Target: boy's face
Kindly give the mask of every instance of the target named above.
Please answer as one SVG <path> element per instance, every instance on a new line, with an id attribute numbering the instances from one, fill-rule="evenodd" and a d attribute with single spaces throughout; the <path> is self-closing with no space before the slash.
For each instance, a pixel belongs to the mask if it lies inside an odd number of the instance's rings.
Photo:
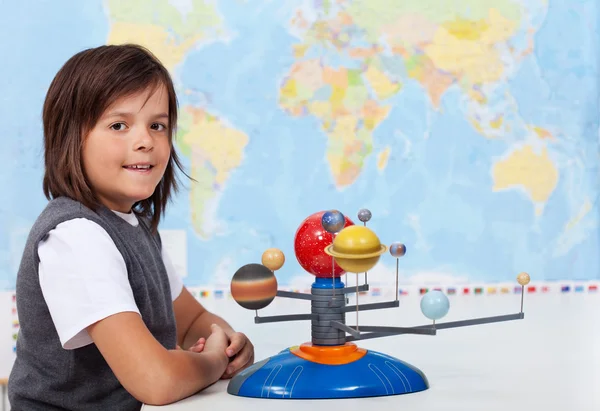
<path id="1" fill-rule="evenodd" d="M 110 209 L 126 213 L 130 211 L 134 203 L 149 198 L 154 192 L 164 173 L 170 157 L 170 145 L 168 133 L 169 110 L 167 90 L 161 86 L 154 91 L 148 90 L 118 100 L 107 109 L 85 139 L 82 154 L 84 168 L 89 182 L 98 199 Z"/>

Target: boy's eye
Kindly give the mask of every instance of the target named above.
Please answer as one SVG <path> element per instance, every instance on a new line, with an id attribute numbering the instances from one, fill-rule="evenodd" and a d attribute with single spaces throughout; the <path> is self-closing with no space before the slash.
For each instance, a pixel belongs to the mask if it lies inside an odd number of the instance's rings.
<path id="1" fill-rule="evenodd" d="M 110 128 L 116 131 L 121 131 L 125 129 L 125 124 L 123 123 L 115 123 L 110 126 Z"/>
<path id="2" fill-rule="evenodd" d="M 153 123 L 151 127 L 153 130 L 158 131 L 164 131 L 166 128 L 166 126 L 162 124 L 158 123 Z"/>

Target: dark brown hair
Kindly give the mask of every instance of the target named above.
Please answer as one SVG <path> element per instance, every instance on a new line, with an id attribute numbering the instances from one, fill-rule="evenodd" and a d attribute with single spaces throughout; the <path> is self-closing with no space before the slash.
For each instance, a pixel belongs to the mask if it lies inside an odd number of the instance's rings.
<path id="1" fill-rule="evenodd" d="M 82 159 L 82 149 L 85 137 L 91 131 L 106 109 L 118 99 L 149 88 L 164 86 L 168 92 L 169 112 L 169 139 L 171 143 L 171 155 L 163 177 L 151 197 L 133 205 L 133 211 L 140 215 L 151 219 L 151 228 L 156 231 L 161 217 L 171 196 L 178 188 L 175 166 L 184 172 L 174 147 L 173 138 L 176 129 L 178 106 L 177 98 L 169 72 L 151 52 L 137 44 L 102 46 L 81 51 L 67 61 L 54 78 L 47 93 L 43 108 L 44 145 L 45 149 L 45 174 L 43 180 L 43 190 L 46 198 L 69 197 L 92 209 L 96 209 L 100 204 L 86 177 Z"/>

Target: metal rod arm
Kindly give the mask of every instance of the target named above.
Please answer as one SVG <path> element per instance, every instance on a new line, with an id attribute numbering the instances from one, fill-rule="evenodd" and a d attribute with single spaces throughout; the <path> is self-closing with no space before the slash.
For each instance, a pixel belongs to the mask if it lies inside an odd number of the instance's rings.
<path id="1" fill-rule="evenodd" d="M 378 338 L 388 337 L 393 336 L 398 334 L 383 333 L 373 332 L 369 332 L 367 333 L 361 333 L 360 337 L 359 338 L 352 336 L 347 336 L 345 340 L 347 342 L 355 341 L 360 340 L 364 340 Z"/>
<path id="2" fill-rule="evenodd" d="M 356 287 L 346 287 L 340 290 L 344 294 L 349 294 L 356 293 L 357 289 Z M 369 289 L 369 284 L 364 284 L 358 287 L 358 292 L 368 291 Z"/>
<path id="3" fill-rule="evenodd" d="M 437 330 L 492 323 L 524 319 L 524 313 L 504 315 L 465 320 L 443 323 L 439 323 L 407 328 L 407 330 L 426 330 L 430 332 L 424 334 L 436 335 Z M 396 327 L 360 326 L 366 331 L 372 331 L 374 332 L 361 333 L 359 336 L 351 335 L 345 338 L 347 342 L 358 340 L 362 340 L 386 337 L 405 333 L 393 333 L 385 332 L 388 327 L 392 329 Z M 410 334 L 414 332 L 406 332 Z M 347 327 L 353 330 L 351 327 Z"/>
<path id="4" fill-rule="evenodd" d="M 331 327 L 345 332 L 348 333 L 357 338 L 359 338 L 361 334 L 360 332 L 342 323 L 335 321 L 331 321 Z"/>
<path id="5" fill-rule="evenodd" d="M 366 326 L 360 325 L 360 330 L 367 332 L 374 332 L 390 334 L 398 335 L 401 334 L 409 334 L 432 335 L 436 335 L 436 329 L 432 327 L 428 328 L 406 327 L 399 327 L 377 326 Z M 348 327 L 352 329 L 352 327 Z"/>
<path id="6" fill-rule="evenodd" d="M 376 332 L 379 334 L 392 335 L 409 334 L 432 335 L 436 335 L 436 330 L 432 328 L 422 328 L 400 327 L 372 326 L 365 326 L 361 325 L 359 330 L 369 332 Z M 335 321 L 331 321 L 331 327 L 344 331 L 353 336 L 354 338 L 359 339 L 366 335 L 372 335 L 369 333 L 363 333 L 352 327 Z"/>
<path id="7" fill-rule="evenodd" d="M 316 300 L 312 294 L 279 290 L 278 290 L 276 294 L 277 297 L 281 297 L 288 298 L 306 300 Z M 338 292 L 338 291 L 342 294 L 347 294 L 356 293 L 356 287 L 347 287 L 335 291 Z M 358 291 L 360 292 L 369 290 L 369 284 L 365 284 L 358 287 Z"/>
<path id="8" fill-rule="evenodd" d="M 435 329 L 445 329 L 468 326 L 485 324 L 524 319 L 524 313 L 518 313 L 516 314 L 502 315 L 498 316 L 486 317 L 474 319 L 442 323 L 436 323 L 435 326 L 431 325 L 426 325 L 414 327 L 419 329 L 430 328 L 435 327 Z"/>
<path id="9" fill-rule="evenodd" d="M 263 317 L 255 316 L 255 324 L 263 323 L 280 322 L 287 321 L 310 320 L 318 320 L 319 317 L 318 314 L 295 314 L 291 315 L 267 316 Z"/>
<path id="10" fill-rule="evenodd" d="M 286 291 L 278 290 L 276 294 L 277 297 L 282 297 L 295 299 L 308 300 L 313 300 L 313 296 L 311 294 L 295 292 Z"/>
<path id="11" fill-rule="evenodd" d="M 357 306 L 359 311 L 374 310 L 374 309 L 389 308 L 399 307 L 399 301 L 388 301 L 390 302 L 385 302 L 365 304 L 359 304 L 358 306 L 354 305 L 349 305 L 340 310 L 340 312 L 350 312 L 356 310 Z"/>

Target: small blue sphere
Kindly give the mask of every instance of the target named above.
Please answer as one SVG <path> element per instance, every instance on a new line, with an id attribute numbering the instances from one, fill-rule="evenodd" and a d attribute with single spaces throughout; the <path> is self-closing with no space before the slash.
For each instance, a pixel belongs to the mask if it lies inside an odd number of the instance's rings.
<path id="1" fill-rule="evenodd" d="M 369 221 L 371 219 L 372 215 L 371 211 L 367 209 L 360 209 L 358 213 L 358 218 L 361 222 L 365 223 Z"/>
<path id="2" fill-rule="evenodd" d="M 437 320 L 442 318 L 448 313 L 449 309 L 449 301 L 447 296 L 443 292 L 434 290 L 428 292 L 422 297 L 420 305 L 422 313 L 428 318 L 432 320 Z"/>
<path id="3" fill-rule="evenodd" d="M 332 210 L 324 213 L 321 220 L 322 227 L 328 232 L 333 234 L 337 233 L 343 229 L 345 225 L 345 219 L 344 215 L 340 212 L 336 210 Z"/>
<path id="4" fill-rule="evenodd" d="M 394 257 L 398 258 L 404 256 L 406 252 L 406 247 L 403 243 L 395 242 L 390 245 L 389 250 L 390 254 Z"/>

